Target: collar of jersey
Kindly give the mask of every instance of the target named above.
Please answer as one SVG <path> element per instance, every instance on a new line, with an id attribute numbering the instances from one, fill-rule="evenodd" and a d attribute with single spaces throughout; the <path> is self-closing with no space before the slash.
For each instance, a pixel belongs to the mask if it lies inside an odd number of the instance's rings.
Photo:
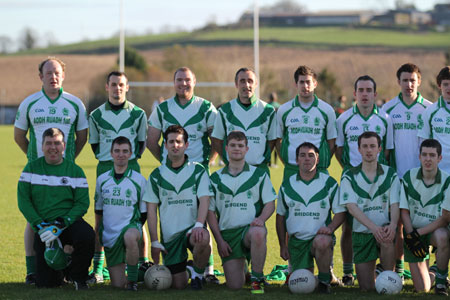
<path id="1" fill-rule="evenodd" d="M 131 166 L 128 166 L 123 175 L 119 180 L 116 179 L 114 175 L 115 175 L 115 172 L 114 165 L 111 170 L 109 175 L 112 177 L 116 184 L 118 184 L 126 177 L 130 177 L 132 171 L 130 167 Z"/>
<path id="2" fill-rule="evenodd" d="M 297 94 L 294 100 L 294 107 L 298 107 L 304 111 L 304 112 L 308 112 L 312 107 L 317 107 L 318 105 L 318 98 L 316 94 L 314 94 L 314 99 L 309 107 L 307 108 L 306 109 L 301 106 L 300 101 L 298 96 Z"/>
<path id="3" fill-rule="evenodd" d="M 105 106 L 105 110 L 112 110 L 111 106 L 109 101 L 106 101 Z M 122 109 L 128 109 L 129 107 L 129 103 L 125 98 L 125 101 Z"/>
<path id="4" fill-rule="evenodd" d="M 61 86 L 59 93 L 59 94 L 57 98 L 53 100 L 49 98 L 47 94 L 45 92 L 43 86 L 42 88 L 42 92 L 47 99 L 53 104 L 54 103 L 60 98 L 63 93 L 63 89 Z"/>
<path id="5" fill-rule="evenodd" d="M 195 96 L 195 94 L 193 94 L 192 98 L 188 100 L 186 104 L 185 105 L 181 105 L 180 101 L 179 103 L 178 95 L 176 95 L 175 94 L 174 99 L 178 106 L 179 106 L 184 109 L 185 108 L 191 103 Z"/>
<path id="6" fill-rule="evenodd" d="M 438 99 L 438 106 L 439 108 L 443 108 L 448 112 L 450 113 L 450 111 L 447 107 L 446 102 L 443 97 L 444 96 L 440 96 Z"/>
<path id="7" fill-rule="evenodd" d="M 398 96 L 398 97 L 404 106 L 409 109 L 415 105 L 417 103 L 423 104 L 423 99 L 422 95 L 418 92 L 417 93 L 417 97 L 415 101 L 409 105 L 406 104 L 403 99 L 402 93 L 400 92 Z"/>
<path id="8" fill-rule="evenodd" d="M 436 184 L 440 184 L 442 180 L 442 175 L 440 169 L 438 168 L 434 183 Z M 420 167 L 416 176 L 417 179 L 423 181 L 423 178 L 422 167 Z M 428 187 L 433 185 L 434 184 L 428 185 L 427 186 L 424 182 L 424 185 Z"/>
<path id="9" fill-rule="evenodd" d="M 355 176 L 357 173 L 361 173 L 362 176 L 366 182 L 370 184 L 376 182 L 379 176 L 383 175 L 384 173 L 384 171 L 380 163 L 377 163 L 377 164 L 376 176 L 372 183 L 365 174 L 362 169 L 362 163 L 357 166 L 352 168 L 351 167 L 351 171 Z"/>
<path id="10" fill-rule="evenodd" d="M 238 104 L 245 110 L 248 110 L 252 108 L 257 101 L 258 99 L 255 94 L 249 99 L 250 101 L 250 105 L 248 107 L 243 105 L 240 100 L 239 95 L 238 95 L 236 99 Z"/>
<path id="11" fill-rule="evenodd" d="M 240 175 L 242 173 L 250 170 L 249 166 L 247 162 L 245 162 L 243 169 L 241 172 L 235 175 L 232 175 L 229 171 L 228 165 L 226 165 L 223 169 L 222 174 L 228 174 L 229 176 L 236 177 Z"/>
<path id="12" fill-rule="evenodd" d="M 166 162 L 166 166 L 172 171 L 176 173 L 178 173 L 187 165 L 188 161 L 188 157 L 185 153 L 184 158 L 185 156 L 185 160 L 183 164 L 180 168 L 175 169 L 172 167 L 172 163 L 168 156 L 167 155 Z"/>
<path id="13" fill-rule="evenodd" d="M 296 179 L 297 181 L 301 181 L 306 184 L 308 185 L 316 179 L 318 179 L 320 175 L 319 176 L 319 172 L 316 168 L 316 173 L 312 179 L 308 181 L 302 179 L 299 172 L 297 172 L 297 176 Z"/>
<path id="14" fill-rule="evenodd" d="M 358 109 L 356 102 L 353 107 L 353 112 L 354 114 L 358 114 L 360 115 L 362 119 L 366 121 L 370 119 L 370 117 L 374 114 L 378 114 L 379 112 L 379 111 L 376 105 L 374 103 L 373 107 L 374 105 L 372 112 L 368 115 L 370 116 L 365 117 L 360 113 L 359 108 Z"/>

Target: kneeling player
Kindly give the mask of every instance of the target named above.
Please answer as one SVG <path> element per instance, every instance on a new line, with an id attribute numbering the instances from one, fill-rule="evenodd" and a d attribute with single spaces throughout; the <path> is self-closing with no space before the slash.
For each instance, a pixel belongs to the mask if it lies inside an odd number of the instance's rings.
<path id="1" fill-rule="evenodd" d="M 361 289 L 365 291 L 375 289 L 375 262 L 379 256 L 384 270 L 394 270 L 395 262 L 395 252 L 394 241 L 399 215 L 399 192 L 400 185 L 398 177 L 393 169 L 376 161 L 381 149 L 381 138 L 374 132 L 368 131 L 358 136 L 358 149 L 362 157 L 362 162 L 359 166 L 348 169 L 343 175 L 341 181 L 339 203 L 345 205 L 353 218 L 352 231 L 352 236 L 354 259 L 358 281 Z"/>
<path id="2" fill-rule="evenodd" d="M 214 195 L 209 206 L 208 221 L 218 246 L 218 252 L 222 259 L 227 286 L 232 289 L 241 289 L 245 282 L 245 259 L 251 260 L 252 272 L 252 294 L 264 294 L 264 279 L 263 270 L 267 252 L 266 242 L 267 230 L 264 224 L 274 211 L 276 195 L 268 174 L 264 169 L 252 166 L 245 162 L 245 156 L 248 151 L 247 139 L 244 133 L 239 131 L 232 131 L 227 138 L 226 151 L 229 163 L 226 167 L 212 174 L 211 179 Z"/>
<path id="3" fill-rule="evenodd" d="M 178 125 L 171 125 L 164 133 L 164 145 L 168 153 L 166 163 L 153 171 L 150 176 L 146 186 L 144 199 L 147 203 L 148 219 L 148 226 L 151 239 L 151 254 L 155 263 L 159 263 L 159 255 L 163 250 L 163 261 L 172 273 L 172 287 L 178 289 L 184 289 L 188 282 L 186 267 L 188 255 L 187 248 L 193 252 L 193 271 L 191 275 L 191 287 L 195 290 L 201 289 L 204 270 L 208 262 L 211 250 L 209 243 L 209 234 L 206 229 L 205 224 L 209 203 L 209 199 L 212 194 L 209 178 L 205 169 L 201 164 L 189 161 L 185 153 L 188 146 L 188 135 L 184 128 Z M 157 207 L 159 211 L 162 243 L 158 242 L 157 221 Z"/>
<path id="4" fill-rule="evenodd" d="M 282 183 L 279 194 L 279 201 L 277 207 L 276 226 L 280 248 L 280 256 L 285 260 L 289 259 L 293 270 L 302 269 L 309 269 L 313 272 L 314 266 L 313 258 L 315 258 L 319 271 L 319 292 L 330 293 L 330 285 L 331 277 L 330 268 L 333 252 L 333 232 L 343 223 L 345 216 L 345 208 L 338 205 L 338 186 L 336 180 L 324 173 L 316 171 L 319 160 L 319 149 L 308 141 L 298 146 L 296 150 L 296 160 L 299 167 L 299 172 L 289 177 Z M 336 216 L 331 221 L 331 209 Z M 290 237 L 286 244 L 286 231 Z"/>
<path id="5" fill-rule="evenodd" d="M 447 295 L 446 278 L 448 273 L 449 251 L 449 230 L 445 228 L 446 222 L 441 215 L 441 204 L 450 197 L 450 175 L 438 168 L 438 164 L 442 158 L 442 148 L 440 143 L 433 139 L 427 139 L 421 143 L 419 157 L 422 167 L 409 170 L 404 176 L 401 192 L 400 210 L 405 232 L 405 260 L 409 263 L 413 282 L 416 291 L 429 291 L 432 283 L 429 274 L 428 262 L 429 256 L 429 244 L 433 245 L 437 249 L 436 254 L 437 269 L 435 290 L 436 294 Z"/>
<path id="6" fill-rule="evenodd" d="M 123 288 L 126 286 L 128 290 L 137 291 L 139 247 L 139 244 L 142 238 L 142 222 L 145 222 L 146 212 L 146 204 L 142 200 L 146 179 L 139 173 L 129 168 L 128 162 L 132 154 L 132 147 L 130 142 L 126 137 L 120 136 L 113 140 L 111 148 L 111 156 L 113 160 L 114 167 L 110 170 L 100 175 L 97 180 L 95 199 L 95 212 L 100 221 L 101 226 L 99 235 L 101 244 L 105 247 L 105 254 L 110 275 L 112 286 Z M 125 262 L 128 277 L 125 274 Z M 141 211 L 143 214 L 141 218 Z"/>

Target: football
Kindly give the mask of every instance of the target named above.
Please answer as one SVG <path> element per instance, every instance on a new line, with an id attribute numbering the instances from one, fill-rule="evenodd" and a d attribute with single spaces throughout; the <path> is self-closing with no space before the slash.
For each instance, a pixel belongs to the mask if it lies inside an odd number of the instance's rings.
<path id="1" fill-rule="evenodd" d="M 400 277 L 396 272 L 390 271 L 383 271 L 377 276 L 375 284 L 376 289 L 379 294 L 395 294 L 399 293 L 402 289 L 402 281 Z"/>
<path id="2" fill-rule="evenodd" d="M 158 290 L 162 290 L 170 288 L 170 287 L 172 283 L 172 277 L 169 269 L 166 267 L 162 265 L 154 265 L 145 272 L 144 279 L 145 284 L 149 289 Z"/>
<path id="3" fill-rule="evenodd" d="M 289 280 L 289 288 L 292 293 L 297 294 L 303 294 L 310 293 L 314 291 L 316 287 L 316 279 L 314 275 L 309 270 L 305 269 L 297 269 L 299 270 L 296 270 L 290 275 Z"/>

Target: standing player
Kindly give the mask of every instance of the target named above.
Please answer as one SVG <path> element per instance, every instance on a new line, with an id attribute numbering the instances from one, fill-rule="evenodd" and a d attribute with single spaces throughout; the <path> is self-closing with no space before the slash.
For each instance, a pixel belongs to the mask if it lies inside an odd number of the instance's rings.
<path id="1" fill-rule="evenodd" d="M 32 227 L 35 235 L 34 242 L 36 272 L 35 282 L 37 287 L 53 287 L 60 286 L 63 282 L 63 276 L 60 271 L 52 268 L 46 261 L 44 256 L 46 249 L 59 240 L 65 245 L 69 245 L 73 248 L 72 261 L 67 267 L 61 266 L 66 271 L 65 275 L 74 280 L 76 290 L 87 289 L 86 280 L 88 276 L 88 270 L 93 256 L 95 235 L 91 226 L 82 219 L 83 215 L 87 212 L 89 205 L 88 183 L 82 169 L 73 162 L 63 157 L 65 148 L 64 133 L 57 128 L 49 128 L 43 132 L 41 148 L 43 156 L 27 164 L 20 177 L 18 185 L 18 201 L 19 209 Z"/>
<path id="2" fill-rule="evenodd" d="M 139 247 L 139 243 L 142 237 L 142 216 L 145 221 L 146 213 L 146 204 L 142 200 L 146 180 L 139 172 L 132 170 L 128 163 L 132 155 L 132 146 L 128 138 L 120 136 L 112 140 L 112 145 L 110 150 L 114 165 L 112 169 L 100 175 L 97 180 L 95 199 L 95 212 L 100 220 L 100 239 L 101 243 L 105 248 L 106 258 L 111 279 L 111 284 L 116 287 L 122 288 L 126 286 L 128 290 L 137 292 Z M 127 276 L 125 274 L 125 262 L 126 266 Z"/>
<path id="3" fill-rule="evenodd" d="M 381 151 L 381 139 L 376 132 L 366 131 L 358 137 L 358 149 L 362 158 L 362 163 L 345 171 L 341 180 L 339 205 L 345 205 L 352 217 L 352 241 L 354 260 L 356 267 L 357 277 L 360 287 L 364 291 L 373 290 L 375 286 L 375 261 L 379 256 L 384 270 L 394 270 L 395 262 L 395 250 L 394 241 L 399 215 L 399 203 L 400 185 L 398 177 L 393 169 L 377 162 L 378 155 Z"/>
<path id="4" fill-rule="evenodd" d="M 335 140 L 337 135 L 335 125 L 336 117 L 333 108 L 328 104 L 316 96 L 314 92 L 317 85 L 317 75 L 314 70 L 306 66 L 299 66 L 294 74 L 294 78 L 298 94 L 295 98 L 282 105 L 277 112 L 278 134 L 279 140 L 277 144 L 280 156 L 285 165 L 284 178 L 287 178 L 298 172 L 296 150 L 299 145 L 307 141 L 315 145 L 320 151 L 318 166 L 318 171 L 326 171 L 330 164 L 335 147 Z"/>
<path id="5" fill-rule="evenodd" d="M 375 82 L 369 75 L 359 77 L 355 82 L 354 89 L 354 95 L 356 99 L 356 105 L 341 114 L 337 120 L 337 128 L 338 136 L 336 142 L 336 157 L 345 171 L 349 168 L 358 166 L 362 160 L 358 145 L 358 138 L 363 132 L 370 131 L 376 132 L 381 138 L 381 143 L 382 151 L 378 158 L 380 163 L 387 163 L 389 156 L 389 149 L 393 149 L 393 130 L 391 121 L 387 114 L 377 108 L 374 103 L 377 94 Z M 341 239 L 341 250 L 343 259 L 344 269 L 343 284 L 348 285 L 353 285 L 353 270 L 351 240 L 351 230 L 347 220 L 343 225 Z"/>
<path id="6" fill-rule="evenodd" d="M 394 167 L 400 179 L 402 178 L 405 172 L 420 165 L 419 156 L 419 140 L 417 136 L 418 130 L 423 127 L 423 122 L 422 115 L 426 108 L 431 105 L 431 102 L 423 98 L 418 89 L 421 83 L 421 72 L 418 66 L 408 63 L 401 66 L 397 72 L 397 81 L 401 89 L 401 91 L 398 96 L 392 99 L 383 106 L 383 110 L 388 114 L 393 124 L 394 150 L 390 157 L 390 165 Z M 404 271 L 403 248 L 403 229 L 402 224 L 400 221 L 397 233 L 396 244 L 397 252 L 396 259 L 396 271 L 402 278 Z"/>
<path id="7" fill-rule="evenodd" d="M 246 157 L 246 162 L 253 166 L 262 167 L 268 172 L 268 163 L 270 162 L 271 154 L 276 141 L 276 120 L 274 108 L 270 105 L 256 97 L 255 92 L 258 84 L 256 76 L 253 70 L 246 68 L 240 68 L 235 75 L 235 85 L 238 90 L 238 97 L 222 105 L 218 112 L 212 135 L 216 150 L 222 157 L 224 162 L 228 162 L 227 154 L 223 147 L 227 144 L 226 138 L 231 131 L 239 130 L 243 132 L 247 137 L 249 144 L 249 151 Z"/>
<path id="8" fill-rule="evenodd" d="M 38 68 L 39 72 L 39 77 L 42 82 L 42 90 L 26 98 L 20 105 L 16 116 L 16 120 L 14 126 L 14 139 L 21 149 L 27 156 L 29 162 L 43 156 L 43 153 L 41 148 L 43 132 L 47 129 L 53 127 L 58 127 L 64 132 L 66 148 L 64 154 L 66 159 L 74 161 L 76 156 L 80 153 L 87 140 L 87 132 L 88 124 L 85 107 L 80 99 L 64 91 L 62 87 L 65 76 L 65 64 L 57 58 L 50 57 L 40 63 Z M 35 272 L 33 242 L 34 232 L 28 223 L 25 229 L 24 239 L 27 271 L 26 283 L 33 284 Z M 26 137 L 29 130 L 29 138 Z"/>
<path id="9" fill-rule="evenodd" d="M 420 147 L 420 157 L 421 167 L 411 169 L 404 175 L 401 193 L 400 209 L 405 231 L 405 260 L 409 263 L 413 282 L 416 292 L 429 291 L 432 283 L 430 279 L 428 264 L 429 254 L 429 246 L 433 245 L 436 249 L 436 262 L 437 266 L 435 292 L 441 295 L 448 295 L 447 291 L 446 280 L 448 273 L 449 251 L 449 233 L 445 219 L 441 215 L 441 205 L 450 198 L 450 177 L 446 172 L 439 169 L 438 164 L 442 159 L 440 143 L 432 138 L 423 141 Z"/>
<path id="10" fill-rule="evenodd" d="M 332 261 L 334 232 L 341 225 L 345 218 L 345 209 L 338 205 L 338 186 L 336 181 L 326 174 L 317 170 L 317 165 L 319 161 L 319 150 L 313 143 L 305 142 L 297 147 L 296 154 L 299 172 L 285 179 L 280 187 L 279 200 L 277 207 L 276 225 L 281 257 L 285 260 L 289 259 L 292 266 L 292 271 L 299 269 L 309 269 L 313 272 L 315 258 L 319 271 L 319 291 L 323 293 L 330 293 L 330 284 L 332 277 L 330 270 Z M 331 221 L 331 210 L 335 217 Z M 290 239 L 286 243 L 286 232 Z"/>
<path id="11" fill-rule="evenodd" d="M 450 174 L 450 97 L 450 66 L 447 66 L 441 69 L 436 79 L 439 88 L 441 92 L 441 95 L 438 100 L 429 107 L 426 110 L 423 114 L 423 126 L 418 134 L 419 138 L 424 139 L 432 138 L 437 140 L 441 143 L 443 151 L 442 152 L 442 159 L 439 164 L 439 168 Z"/>
<path id="12" fill-rule="evenodd" d="M 188 67 L 181 67 L 174 72 L 174 82 L 175 96 L 165 101 L 160 103 L 152 113 L 148 121 L 148 130 L 147 147 L 156 159 L 158 159 L 163 165 L 166 161 L 167 151 L 163 146 L 164 142 L 160 146 L 159 141 L 163 132 L 171 125 L 180 125 L 188 132 L 189 140 L 189 147 L 186 151 L 190 161 L 201 163 L 209 173 L 209 162 L 214 160 L 217 154 L 211 149 L 211 145 L 209 139 L 211 135 L 217 113 L 216 109 L 212 103 L 200 97 L 194 95 L 194 90 L 196 82 L 195 74 Z M 219 284 L 219 281 L 214 274 L 214 263 L 212 253 L 205 272 L 205 282 Z"/>
<path id="13" fill-rule="evenodd" d="M 233 130 L 226 138 L 227 143 L 225 149 L 229 162 L 227 166 L 212 174 L 211 179 L 213 190 L 215 195 L 211 201 L 208 214 L 208 221 L 217 243 L 219 254 L 222 259 L 227 286 L 232 289 L 241 289 L 245 282 L 245 259 L 251 260 L 252 269 L 251 274 L 251 293 L 256 294 L 264 294 L 264 276 L 263 271 L 267 249 L 267 230 L 264 224 L 274 211 L 276 195 L 268 174 L 264 169 L 249 165 L 245 160 L 246 154 L 249 150 L 247 138 L 243 132 Z"/>
<path id="14" fill-rule="evenodd" d="M 188 253 L 187 248 L 193 252 L 193 271 L 191 275 L 191 287 L 195 290 L 201 289 L 203 276 L 211 252 L 210 237 L 205 225 L 210 199 L 212 193 L 208 173 L 201 164 L 189 161 L 188 157 L 185 152 L 189 145 L 187 132 L 179 125 L 171 125 L 164 133 L 164 143 L 167 153 L 166 163 L 162 165 L 151 173 L 145 189 L 144 199 L 147 203 L 148 228 L 150 233 L 152 257 L 155 263 L 159 263 L 159 254 L 163 251 L 163 261 L 172 273 L 172 288 L 181 289 L 186 287 L 188 280 L 186 269 Z M 158 241 L 157 223 L 158 219 L 157 208 L 159 213 L 162 242 Z"/>

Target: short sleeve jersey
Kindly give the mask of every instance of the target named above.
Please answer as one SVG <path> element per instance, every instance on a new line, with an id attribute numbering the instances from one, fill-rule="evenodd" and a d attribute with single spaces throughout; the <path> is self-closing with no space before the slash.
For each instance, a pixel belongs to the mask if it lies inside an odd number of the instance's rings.
<path id="1" fill-rule="evenodd" d="M 415 102 L 408 106 L 403 100 L 401 92 L 399 95 L 388 102 L 383 106 L 383 110 L 389 115 L 393 125 L 394 147 L 394 155 L 391 156 L 390 165 L 396 169 L 399 178 L 402 178 L 406 171 L 420 166 L 419 155 L 419 140 L 417 136 L 418 131 L 422 128 L 424 123 L 423 120 L 422 115 L 426 108 L 432 104 L 431 102 L 425 99 L 418 92 L 418 96 Z"/>
<path id="2" fill-rule="evenodd" d="M 133 151 L 132 155 L 130 159 L 134 159 L 139 152 L 139 142 L 145 142 L 147 132 L 146 115 L 143 110 L 129 101 L 125 101 L 123 108 L 118 110 L 112 110 L 108 101 L 91 112 L 89 120 L 89 144 L 99 144 L 95 154 L 96 158 L 100 161 L 112 161 L 111 153 L 111 145 L 113 140 L 119 136 L 123 136 L 129 139 L 132 145 Z"/>
<path id="3" fill-rule="evenodd" d="M 177 234 L 193 226 L 197 220 L 198 206 L 198 198 L 205 196 L 213 196 L 212 190 L 210 183 L 209 177 L 204 167 L 200 164 L 195 162 L 191 162 L 186 159 L 185 165 L 178 169 L 172 169 L 170 160 L 153 171 L 150 176 L 145 188 L 144 201 L 158 204 L 160 219 L 162 240 L 166 243 L 171 241 L 176 238 Z"/>
<path id="4" fill-rule="evenodd" d="M 212 103 L 200 97 L 195 96 L 183 106 L 179 103 L 177 96 L 169 99 L 159 104 L 149 117 L 148 125 L 157 129 L 163 132 L 171 125 L 180 125 L 187 131 L 188 135 L 189 146 L 186 151 L 190 161 L 194 162 L 198 162 L 206 166 L 208 165 L 211 148 L 208 134 L 208 130 L 214 126 L 217 111 Z M 167 150 L 161 145 L 161 152 L 162 156 L 160 160 L 164 165 L 167 155 Z"/>
<path id="5" fill-rule="evenodd" d="M 146 213 L 146 203 L 142 201 L 146 180 L 140 173 L 128 168 L 121 179 L 117 180 L 114 176 L 114 169 L 100 175 L 97 179 L 95 195 L 95 209 L 103 211 L 102 225 L 101 232 L 102 244 L 107 247 L 111 247 L 115 244 L 123 229 L 130 224 L 136 224 L 141 225 L 140 222 L 141 213 Z"/>
<path id="6" fill-rule="evenodd" d="M 382 151 L 378 157 L 378 161 L 383 164 L 387 163 L 383 153 L 387 149 L 393 149 L 393 133 L 392 122 L 386 113 L 375 106 L 374 107 L 372 113 L 367 117 L 362 116 L 356 104 L 342 114 L 341 114 L 337 120 L 337 130 L 338 136 L 336 140 L 336 145 L 343 148 L 342 161 L 345 168 L 358 166 L 363 161 L 358 150 L 358 138 L 363 132 L 370 131 L 376 132 L 380 136 L 382 143 L 381 142 Z"/>
<path id="7" fill-rule="evenodd" d="M 64 133 L 65 143 L 66 143 L 65 158 L 74 161 L 75 159 L 75 132 L 88 128 L 88 122 L 85 107 L 80 99 L 62 90 L 61 88 L 59 97 L 53 101 L 48 97 L 43 90 L 29 96 L 21 103 L 18 109 L 14 126 L 18 128 L 29 132 L 29 142 L 27 154 L 28 162 L 43 156 L 42 149 L 42 135 L 46 129 L 54 127 L 58 128 Z"/>
<path id="8" fill-rule="evenodd" d="M 427 139 L 432 138 L 437 140 L 441 143 L 442 147 L 442 159 L 439 164 L 439 168 L 450 174 L 450 105 L 446 104 L 442 96 L 437 101 L 427 108 L 423 114 L 423 127 L 419 130 L 418 135 L 420 138 Z"/>
<path id="9" fill-rule="evenodd" d="M 213 211 L 217 214 L 219 221 L 219 230 L 224 230 L 237 228 L 249 225 L 254 219 L 260 215 L 264 205 L 276 199 L 276 194 L 268 175 L 263 169 L 252 166 L 246 163 L 242 172 L 234 176 L 230 174 L 227 166 L 216 172 L 211 175 L 211 180 L 214 196 L 210 202 L 209 210 Z"/>
<path id="10" fill-rule="evenodd" d="M 227 162 L 225 147 L 228 134 L 235 130 L 243 132 L 247 136 L 249 150 L 245 157 L 247 164 L 256 165 L 265 164 L 269 162 L 271 153 L 268 142 L 277 139 L 276 132 L 276 120 L 275 109 L 269 104 L 253 96 L 250 100 L 251 104 L 248 107 L 243 105 L 238 98 L 230 101 L 222 105 L 218 111 L 218 113 L 213 130 L 212 137 L 216 138 L 223 141 L 223 159 Z"/>
<path id="11" fill-rule="evenodd" d="M 351 168 L 344 172 L 341 181 L 339 199 L 339 205 L 346 205 L 350 203 L 357 204 L 358 208 L 377 226 L 383 226 L 389 224 L 390 220 L 389 210 L 392 204 L 399 203 L 400 193 L 400 182 L 393 168 L 384 165 L 378 164 L 377 170 L 377 174 L 373 182 L 367 178 L 362 170 L 361 165 Z M 356 218 L 352 218 L 352 226 L 353 232 L 366 233 L 371 233 L 369 229 L 359 222 Z"/>
<path id="12" fill-rule="evenodd" d="M 303 240 L 309 240 L 316 236 L 318 229 L 331 223 L 331 211 L 335 214 L 347 211 L 344 207 L 339 205 L 338 200 L 338 184 L 333 178 L 322 172 L 317 172 L 314 178 L 310 181 L 303 181 L 298 173 L 291 176 L 283 182 L 280 188 L 277 209 L 277 214 L 285 217 L 287 231 L 290 236 L 294 235 L 297 238 Z"/>
<path id="13" fill-rule="evenodd" d="M 400 202 L 400 208 L 403 209 L 409 210 L 411 220 L 413 228 L 421 228 L 429 224 L 438 219 L 441 215 L 441 207 L 446 199 L 450 199 L 450 176 L 446 172 L 439 170 L 436 176 L 434 184 L 428 186 L 423 182 L 422 168 L 415 168 L 408 171 L 403 178 L 402 183 Z"/>
<path id="14" fill-rule="evenodd" d="M 331 161 L 331 153 L 327 141 L 337 137 L 336 124 L 336 116 L 332 107 L 327 103 L 314 95 L 314 99 L 311 105 L 307 108 L 303 108 L 300 103 L 298 95 L 284 104 L 277 110 L 277 136 L 282 139 L 281 154 L 282 160 L 292 166 L 297 166 L 295 153 L 298 146 L 305 142 L 309 142 L 313 144 L 320 150 L 319 155 L 320 158 L 318 167 L 322 169 L 327 169 Z"/>

